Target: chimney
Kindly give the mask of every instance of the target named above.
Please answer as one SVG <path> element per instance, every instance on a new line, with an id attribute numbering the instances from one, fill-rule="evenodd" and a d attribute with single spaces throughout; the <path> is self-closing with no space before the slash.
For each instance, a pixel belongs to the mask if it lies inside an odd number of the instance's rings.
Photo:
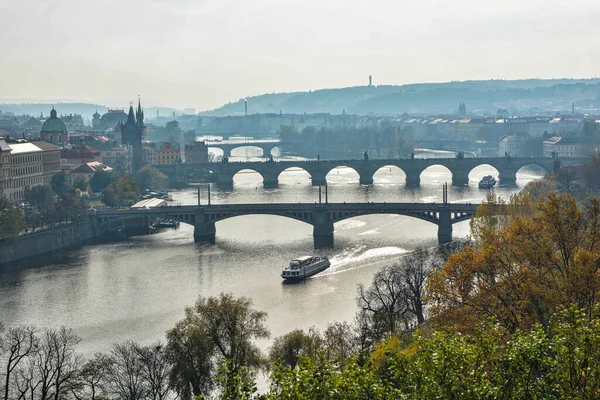
<path id="1" fill-rule="evenodd" d="M 249 115 L 248 114 L 248 102 L 246 98 L 244 102 L 245 106 L 245 116 Z"/>
<path id="2" fill-rule="evenodd" d="M 372 77 L 373 76 L 369 75 L 369 86 L 368 84 L 369 87 L 372 86 Z"/>
<path id="3" fill-rule="evenodd" d="M 574 103 L 572 103 L 572 116 L 575 116 L 574 105 Z"/>

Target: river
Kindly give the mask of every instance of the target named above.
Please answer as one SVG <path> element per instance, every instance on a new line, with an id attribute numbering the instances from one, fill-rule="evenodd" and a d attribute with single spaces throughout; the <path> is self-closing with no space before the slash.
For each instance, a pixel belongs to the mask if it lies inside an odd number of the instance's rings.
<path id="1" fill-rule="evenodd" d="M 153 235 L 133 238 L 121 242 L 90 245 L 33 261 L 24 262 L 0 273 L 0 321 L 6 325 L 33 324 L 42 327 L 69 326 L 83 339 L 79 349 L 86 354 L 109 350 L 112 343 L 130 339 L 146 344 L 165 338 L 165 332 L 183 317 L 184 306 L 193 304 L 199 295 L 210 296 L 225 292 L 251 297 L 256 307 L 268 312 L 267 322 L 273 336 L 278 336 L 297 328 L 307 329 L 312 326 L 322 329 L 332 321 L 352 320 L 356 311 L 355 300 L 357 284 L 368 284 L 377 270 L 397 259 L 399 255 L 421 245 L 432 246 L 436 244 L 437 226 L 414 218 L 390 215 L 374 215 L 354 218 L 335 224 L 335 248 L 317 253 L 329 255 L 332 265 L 328 270 L 300 284 L 284 286 L 279 275 L 280 267 L 296 256 L 313 253 L 312 226 L 287 218 L 272 216 L 241 216 L 216 223 L 216 245 L 194 244 L 193 227 L 182 224 L 180 228 Z M 433 166 L 422 172 L 420 189 L 404 188 L 404 174 L 396 168 L 383 168 L 376 173 L 374 186 L 360 187 L 358 173 L 348 168 L 335 169 L 328 176 L 329 202 L 395 201 L 428 202 L 442 200 L 442 183 L 451 181 L 451 173 L 442 166 Z M 233 190 L 222 190 L 212 187 L 212 203 L 301 202 L 318 201 L 318 188 L 311 186 L 308 174 L 301 170 L 288 170 L 281 174 L 279 189 L 262 189 L 262 178 L 254 172 L 241 172 L 235 176 Z M 469 187 L 449 189 L 449 201 L 480 202 L 488 193 L 476 187 L 482 175 L 498 175 L 494 168 L 482 165 L 471 172 Z M 541 171 L 522 169 L 516 187 L 496 186 L 495 192 L 506 198 L 519 190 L 528 182 L 541 176 Z M 197 204 L 197 190 L 192 188 L 171 192 L 176 203 Z M 233 150 L 232 161 L 259 156 L 259 149 Z M 468 221 L 454 225 L 454 237 L 468 235 Z M 206 189 L 202 187 L 201 201 L 206 203 Z M 430 152 L 419 156 L 438 156 L 442 153 Z M 270 340 L 261 344 L 267 348 Z"/>

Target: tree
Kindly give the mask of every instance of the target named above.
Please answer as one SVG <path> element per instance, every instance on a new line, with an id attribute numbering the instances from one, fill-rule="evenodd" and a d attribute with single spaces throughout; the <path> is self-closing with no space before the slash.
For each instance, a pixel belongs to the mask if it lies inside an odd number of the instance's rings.
<path id="1" fill-rule="evenodd" d="M 66 177 L 64 173 L 63 172 L 59 172 L 59 173 L 53 176 L 51 181 L 51 185 L 52 189 L 57 195 L 61 195 L 65 194 L 68 190 L 68 186 L 66 181 Z"/>
<path id="2" fill-rule="evenodd" d="M 308 332 L 298 329 L 292 331 L 280 337 L 276 337 L 269 352 L 269 358 L 272 363 L 277 361 L 291 369 L 295 368 L 299 361 L 300 357 L 307 357 L 315 359 L 319 350 L 322 348 L 322 339 L 318 331 L 314 328 L 310 328 Z"/>
<path id="3" fill-rule="evenodd" d="M 76 400 L 103 400 L 108 398 L 107 391 L 108 382 L 107 377 L 112 361 L 110 357 L 104 354 L 99 353 L 85 363 L 79 370 L 74 382 L 70 386 L 71 393 Z"/>
<path id="4" fill-rule="evenodd" d="M 113 180 L 113 174 L 110 172 L 102 170 L 97 170 L 94 174 L 90 180 L 89 185 L 93 192 L 96 193 L 102 192 Z"/>
<path id="5" fill-rule="evenodd" d="M 117 198 L 115 193 L 112 189 L 108 188 L 107 188 L 102 191 L 101 198 L 102 202 L 107 206 L 112 207 L 117 207 L 118 203 Z"/>
<path id="6" fill-rule="evenodd" d="M 36 337 L 36 328 L 31 326 L 20 326 L 22 327 L 10 328 L 4 334 L 1 342 L 3 355 L 3 372 L 4 380 L 3 389 L 4 399 L 9 399 L 11 385 L 14 379 L 14 373 L 28 358 L 37 352 L 38 339 Z"/>
<path id="7" fill-rule="evenodd" d="M 120 205 L 127 201 L 132 202 L 136 202 L 139 197 L 140 191 L 138 183 L 134 180 L 132 176 L 128 175 L 118 179 L 118 180 L 110 185 L 115 194 L 119 204 Z"/>
<path id="8" fill-rule="evenodd" d="M 156 168 L 150 165 L 146 165 L 138 171 L 137 171 L 135 175 L 135 179 L 138 184 L 140 189 L 143 190 L 151 188 L 157 188 L 161 189 L 165 187 L 165 181 L 168 177 Z"/>
<path id="9" fill-rule="evenodd" d="M 139 359 L 142 365 L 142 375 L 148 386 L 149 395 L 146 397 L 150 400 L 165 400 L 171 397 L 171 391 L 169 387 L 169 378 L 171 369 L 164 346 L 159 342 L 146 347 L 138 347 L 137 351 Z"/>
<path id="10" fill-rule="evenodd" d="M 191 400 L 193 396 L 208 395 L 212 389 L 215 365 L 213 360 L 214 346 L 205 329 L 192 310 L 188 308 L 184 319 L 176 323 L 175 327 L 167 332 L 167 339 L 166 354 L 171 366 L 171 370 L 169 379 L 170 385 L 184 400 Z"/>
<path id="11" fill-rule="evenodd" d="M 267 316 L 266 312 L 254 310 L 250 299 L 245 297 L 235 298 L 230 294 L 222 293 L 219 297 L 199 298 L 192 311 L 197 317 L 199 324 L 205 328 L 208 336 L 213 343 L 219 357 L 224 361 L 229 362 L 231 371 L 235 374 L 241 366 L 259 367 L 263 365 L 263 358 L 259 349 L 253 342 L 254 339 L 268 338 L 270 334 L 265 322 Z"/>
<path id="12" fill-rule="evenodd" d="M 56 400 L 63 399 L 71 386 L 75 381 L 81 361 L 81 356 L 75 352 L 75 348 L 81 339 L 70 329 L 62 327 L 58 330 L 47 329 L 43 331 L 34 359 L 33 364 L 34 368 L 30 371 L 34 373 L 28 377 L 33 381 L 38 381 L 39 397 L 42 400 L 47 400 L 52 399 Z"/>
<path id="13" fill-rule="evenodd" d="M 479 321 L 492 318 L 513 333 L 520 328 L 527 328 L 537 323 L 548 327 L 550 315 L 562 308 L 574 304 L 591 315 L 600 287 L 598 272 L 600 256 L 600 200 L 594 198 L 585 211 L 580 209 L 572 197 L 553 193 L 537 206 L 537 212 L 532 216 L 516 216 L 504 226 L 492 229 L 483 227 L 479 236 L 476 248 L 467 247 L 451 257 L 444 267 L 430 279 L 430 289 L 435 306 L 434 313 L 438 322 L 452 324 L 463 329 L 472 329 Z"/>
<path id="14" fill-rule="evenodd" d="M 73 182 L 73 186 L 71 186 L 75 189 L 79 189 L 79 190 L 84 192 L 87 191 L 88 187 L 88 181 L 83 177 L 79 177 Z"/>
<path id="15" fill-rule="evenodd" d="M 22 209 L 13 207 L 11 203 L 4 197 L 0 197 L 0 239 L 13 238 L 18 237 L 25 227 L 26 225 Z"/>
<path id="16" fill-rule="evenodd" d="M 50 187 L 43 185 L 37 185 L 39 186 L 26 187 L 24 191 L 24 197 L 26 201 L 30 204 L 35 206 L 39 211 L 43 211 L 49 207 L 53 201 L 55 196 Z"/>
<path id="17" fill-rule="evenodd" d="M 111 352 L 111 362 L 107 372 L 108 391 L 114 396 L 123 400 L 140 400 L 145 399 L 149 392 L 149 386 L 144 377 L 144 366 L 138 355 L 139 353 L 139 345 L 131 341 L 128 341 L 123 343 L 115 344 Z"/>

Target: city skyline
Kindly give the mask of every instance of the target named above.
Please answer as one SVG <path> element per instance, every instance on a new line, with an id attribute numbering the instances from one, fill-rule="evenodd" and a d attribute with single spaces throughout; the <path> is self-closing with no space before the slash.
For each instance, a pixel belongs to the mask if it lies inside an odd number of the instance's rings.
<path id="1" fill-rule="evenodd" d="M 590 50 L 600 43 L 595 31 L 595 22 L 600 16 L 600 5 L 588 0 L 578 0 L 567 4 L 557 1 L 507 1 L 500 5 L 481 4 L 471 0 L 460 0 L 450 4 L 436 0 L 423 4 L 389 4 L 383 1 L 290 1 L 282 8 L 267 0 L 248 3 L 179 0 L 175 2 L 156 0 L 147 2 L 106 0 L 85 5 L 73 0 L 59 0 L 42 3 L 28 0 L 2 6 L 6 20 L 0 40 L 0 49 L 11 58 L 0 65 L 0 102 L 19 101 L 81 101 L 100 102 L 110 106 L 128 104 L 133 94 L 142 94 L 146 104 L 201 110 L 212 109 L 244 97 L 266 93 L 306 91 L 327 88 L 367 85 L 370 74 L 374 85 L 397 85 L 421 82 L 441 82 L 457 80 L 594 77 L 600 62 L 600 55 Z"/>

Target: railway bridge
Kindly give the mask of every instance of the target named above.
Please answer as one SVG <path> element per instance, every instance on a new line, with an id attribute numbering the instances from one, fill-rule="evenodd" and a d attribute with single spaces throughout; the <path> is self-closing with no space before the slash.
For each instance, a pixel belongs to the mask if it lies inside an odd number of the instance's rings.
<path id="1" fill-rule="evenodd" d="M 515 184 L 517 177 L 517 173 L 523 166 L 536 165 L 544 169 L 547 173 L 552 172 L 561 165 L 565 166 L 580 163 L 582 159 L 564 159 L 558 160 L 548 157 L 503 157 L 499 158 L 461 158 L 398 159 L 361 160 L 280 161 L 250 162 L 231 162 L 191 164 L 157 165 L 160 170 L 170 177 L 172 183 L 185 183 L 198 173 L 210 174 L 219 188 L 232 188 L 234 176 L 242 170 L 254 170 L 263 177 L 263 184 L 265 188 L 278 187 L 279 176 L 282 172 L 290 168 L 301 168 L 311 175 L 312 185 L 325 185 L 327 174 L 335 168 L 343 166 L 352 168 L 359 174 L 361 186 L 373 184 L 373 176 L 381 168 L 394 166 L 399 168 L 406 174 L 406 187 L 418 187 L 420 183 L 420 175 L 427 168 L 434 165 L 440 165 L 446 167 L 452 174 L 452 185 L 459 186 L 468 184 L 470 171 L 481 165 L 490 165 L 498 171 L 500 180 L 503 184 Z"/>
<path id="2" fill-rule="evenodd" d="M 452 224 L 470 219 L 476 212 L 477 204 L 444 202 L 442 203 L 279 203 L 257 204 L 220 204 L 191 206 L 169 206 L 146 209 L 128 209 L 124 210 L 110 209 L 96 212 L 95 217 L 100 226 L 122 223 L 126 219 L 143 217 L 171 219 L 194 226 L 194 241 L 214 243 L 216 231 L 215 222 L 238 216 L 259 214 L 280 216 L 294 219 L 313 225 L 314 248 L 334 247 L 334 223 L 357 216 L 375 214 L 391 214 L 408 216 L 430 222 L 438 226 L 438 242 L 445 243 L 452 241 Z"/>

